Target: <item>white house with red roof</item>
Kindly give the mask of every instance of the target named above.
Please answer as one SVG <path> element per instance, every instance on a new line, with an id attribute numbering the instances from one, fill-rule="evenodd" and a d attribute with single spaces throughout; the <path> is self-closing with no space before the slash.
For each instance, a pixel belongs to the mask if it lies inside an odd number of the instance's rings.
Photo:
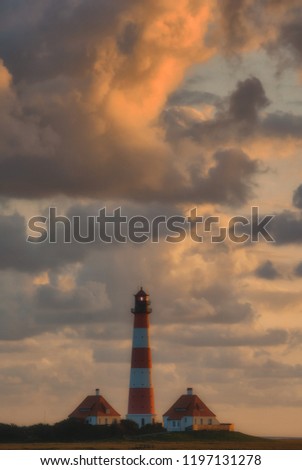
<path id="1" fill-rule="evenodd" d="M 193 388 L 187 388 L 187 394 L 181 395 L 178 399 L 168 410 L 163 416 L 164 426 L 168 431 L 206 430 L 220 430 L 231 431 L 235 429 L 232 423 L 220 423 L 216 417 L 216 416 L 204 403 L 197 395 L 193 394 Z"/>
<path id="2" fill-rule="evenodd" d="M 96 389 L 95 395 L 90 395 L 85 398 L 79 405 L 69 416 L 70 418 L 85 422 L 89 424 L 96 425 L 110 425 L 115 423 L 119 423 L 121 419 L 121 415 L 106 401 L 104 397 L 100 395 L 99 389 Z"/>

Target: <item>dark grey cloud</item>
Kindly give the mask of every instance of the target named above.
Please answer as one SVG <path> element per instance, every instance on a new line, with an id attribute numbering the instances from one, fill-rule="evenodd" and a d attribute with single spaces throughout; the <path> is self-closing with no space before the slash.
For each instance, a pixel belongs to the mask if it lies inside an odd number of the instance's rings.
<path id="1" fill-rule="evenodd" d="M 61 1 L 59 10 L 54 3 L 48 0 L 39 1 L 31 0 L 25 11 L 23 1 L 14 1 L 12 6 L 12 2 L 5 0 L 1 2 L 0 17 L 0 55 L 14 76 L 15 81 L 23 80 L 32 81 L 47 80 L 59 75 L 76 76 L 81 76 L 91 69 L 96 58 L 97 47 L 101 40 L 115 27 L 118 16 L 124 9 L 129 7 L 129 2 L 125 3 L 120 1 L 112 2 L 108 0 L 93 0 L 74 2 L 67 0 Z M 32 15 L 31 21 L 27 18 Z M 136 2 L 131 0 L 131 5 Z"/>
<path id="2" fill-rule="evenodd" d="M 65 292 L 59 291 L 52 286 L 48 285 L 39 286 L 36 292 L 35 301 L 39 309 L 53 309 L 58 311 L 63 310 L 69 310 L 73 311 L 77 309 L 84 311 L 87 309 L 87 305 L 89 304 L 87 296 L 88 292 L 78 291 L 74 292 L 70 291 Z"/>
<path id="3" fill-rule="evenodd" d="M 177 105 L 171 106 L 165 110 L 162 116 L 163 125 L 166 130 L 167 139 L 172 142 L 184 139 L 191 139 L 210 148 L 221 146 L 229 146 L 235 143 L 247 142 L 258 137 L 281 139 L 287 138 L 302 139 L 302 116 L 288 112 L 277 112 L 262 114 L 265 109 L 271 103 L 267 97 L 261 81 L 255 77 L 250 77 L 243 81 L 239 81 L 236 88 L 227 98 L 218 100 L 212 103 L 216 106 L 216 113 L 213 119 L 204 119 L 193 112 L 189 113 L 189 108 L 180 106 L 182 98 L 194 101 L 194 99 L 198 100 L 198 93 L 195 98 L 195 92 L 180 92 L 170 97 Z"/>
<path id="4" fill-rule="evenodd" d="M 263 364 L 259 367 L 253 367 L 250 373 L 251 377 L 256 377 L 267 378 L 268 380 L 272 378 L 281 379 L 287 379 L 302 378 L 302 364 L 296 364 L 292 365 L 283 363 L 270 359 Z"/>
<path id="5" fill-rule="evenodd" d="M 259 348 L 254 349 L 253 354 L 250 354 L 250 349 L 253 348 L 256 335 L 251 335 L 247 340 L 245 345 L 236 346 L 231 344 L 231 335 L 227 334 L 229 341 L 225 341 L 224 345 L 217 344 L 217 339 L 215 339 L 215 330 L 210 330 L 210 337 L 214 340 L 212 345 L 207 344 L 203 347 L 204 334 L 201 335 L 201 341 L 199 346 L 203 349 L 195 358 L 195 367 L 207 374 L 211 375 L 214 382 L 219 381 L 217 374 L 224 370 L 225 381 L 229 382 L 229 372 L 237 373 L 247 378 L 265 377 L 265 370 L 271 366 L 271 370 L 267 375 L 268 378 L 284 378 L 287 376 L 298 377 L 301 373 L 301 364 L 292 365 L 273 359 L 274 355 L 273 351 L 268 348 L 271 346 L 277 346 L 279 341 L 281 346 L 286 338 L 292 337 L 292 331 L 279 330 L 271 331 L 272 330 L 264 331 L 258 333 Z M 154 352 L 154 356 L 158 361 L 172 363 L 175 361 L 175 351 L 171 347 L 170 343 L 158 337 L 155 342 L 159 344 Z M 190 354 L 190 344 L 186 342 L 178 352 L 178 363 L 186 363 L 187 359 Z M 233 341 L 237 344 L 238 334 L 233 334 Z M 266 339 L 268 343 L 266 350 L 263 347 Z M 240 347 L 240 353 L 237 352 Z"/>
<path id="6" fill-rule="evenodd" d="M 92 323 L 100 323 L 106 313 L 102 307 L 98 302 L 99 297 L 95 289 L 91 286 L 78 286 L 74 289 L 65 292 L 51 285 L 43 285 L 37 287 L 32 302 L 34 312 L 33 316 L 37 327 L 52 328 L 53 326 L 57 328 L 64 325 L 72 325 L 75 327 L 78 325 L 84 325 Z"/>
<path id="7" fill-rule="evenodd" d="M 9 216 L 0 215 L 0 270 L 13 269 L 23 272 L 38 272 L 49 268 L 54 269 L 83 260 L 87 254 L 87 246 L 73 243 L 64 245 L 63 236 L 59 237 L 58 243 L 51 244 L 47 242 L 38 244 L 27 243 L 26 223 L 25 218 L 17 214 Z"/>
<path id="8" fill-rule="evenodd" d="M 280 138 L 292 137 L 300 140 L 302 137 L 302 116 L 291 113 L 279 112 L 270 113 L 263 118 L 261 125 L 261 132 L 264 136 Z"/>
<path id="9" fill-rule="evenodd" d="M 205 315 L 202 314 L 204 307 L 200 307 L 201 312 L 199 321 L 207 323 L 227 324 L 246 323 L 253 321 L 255 317 L 255 312 L 251 303 L 247 302 L 240 302 L 238 299 L 238 294 L 235 286 L 234 286 L 229 282 L 223 285 L 217 282 L 205 289 L 196 287 L 192 289 L 192 295 L 199 300 L 205 300 L 211 306 L 211 310 L 209 314 Z"/>
<path id="10" fill-rule="evenodd" d="M 302 243 L 302 219 L 301 214 L 287 210 L 277 215 L 276 214 L 270 224 L 270 232 L 275 240 L 277 244 L 281 245 L 288 244 L 298 244 Z"/>
<path id="11" fill-rule="evenodd" d="M 231 0 L 227 0 L 219 4 L 221 11 L 221 20 L 223 35 L 226 40 L 226 44 L 225 49 L 232 51 L 237 50 L 245 44 L 248 38 L 248 33 L 246 29 L 246 17 L 248 14 L 248 6 L 246 0 L 239 0 L 235 2 Z"/>
<path id="12" fill-rule="evenodd" d="M 293 61 L 297 66 L 301 66 L 302 62 L 302 8 L 298 9 L 300 10 L 296 10 L 295 14 L 289 21 L 285 21 L 281 26 L 278 39 L 276 45 L 275 43 L 275 48 L 282 46 L 289 54 Z"/>
<path id="13" fill-rule="evenodd" d="M 302 209 L 302 185 L 301 185 L 294 191 L 293 198 L 293 206 L 299 209 Z"/>
<path id="14" fill-rule="evenodd" d="M 278 329 L 271 329 L 258 334 L 235 334 L 226 331 L 206 329 L 207 331 L 198 329 L 198 331 L 189 330 L 178 335 L 174 331 L 174 343 L 175 341 L 175 337 L 178 344 L 185 344 L 186 346 L 195 347 L 229 347 L 239 346 L 243 347 L 258 346 L 275 346 L 287 343 L 288 337 L 288 333 L 286 330 Z M 166 339 L 170 339 L 168 335 Z"/>
<path id="15" fill-rule="evenodd" d="M 274 280 L 280 277 L 280 273 L 278 271 L 270 260 L 268 260 L 264 262 L 255 270 L 255 274 L 258 278 L 270 280 Z"/>
<path id="16" fill-rule="evenodd" d="M 294 275 L 298 277 L 302 277 L 302 262 L 300 262 L 294 269 Z"/>
<path id="17" fill-rule="evenodd" d="M 266 96 L 263 86 L 259 79 L 255 77 L 251 77 L 243 81 L 239 81 L 237 85 L 237 89 L 232 93 L 230 97 L 228 115 L 229 113 L 230 118 L 240 122 L 245 121 L 251 123 L 255 122 L 258 119 L 259 111 L 268 106 L 270 102 Z"/>
<path id="18" fill-rule="evenodd" d="M 112 313 L 105 289 L 98 282 L 84 282 L 80 285 L 76 283 L 68 288 L 64 289 L 62 277 L 49 269 L 49 284 L 41 285 L 37 284 L 34 278 L 19 272 L 7 273 L 0 272 L 1 284 L 0 331 L 0 340 L 18 340 L 35 336 L 47 332 L 61 331 L 66 326 L 73 328 L 78 332 L 83 328 L 87 328 L 91 325 L 100 325 L 112 321 Z"/>
<path id="19" fill-rule="evenodd" d="M 172 141 L 182 138 L 190 138 L 199 143 L 213 147 L 230 145 L 233 141 L 237 143 L 248 138 L 254 137 L 257 134 L 261 133 L 261 123 L 260 112 L 268 106 L 270 102 L 267 97 L 261 81 L 255 77 L 250 77 L 245 80 L 238 82 L 236 88 L 228 97 L 223 100 L 217 101 L 216 106 L 216 113 L 214 118 L 207 120 L 197 119 L 195 115 L 190 115 L 186 109 L 182 114 L 182 108 L 176 107 L 167 108 L 162 117 L 167 133 L 167 138 Z"/>
<path id="20" fill-rule="evenodd" d="M 213 191 L 213 200 L 216 196 L 216 201 L 223 201 L 230 204 L 239 205 L 247 201 L 251 195 L 253 186 L 252 179 L 255 174 L 259 171 L 259 163 L 255 160 L 250 159 L 248 155 L 239 150 L 234 149 L 232 150 L 219 151 L 215 153 L 214 158 L 216 165 L 209 170 L 208 177 L 205 181 L 205 189 L 206 193 L 211 194 Z M 211 190 L 216 187 L 215 191 Z"/>
<path id="21" fill-rule="evenodd" d="M 125 27 L 122 33 L 118 39 L 118 46 L 121 52 L 128 55 L 132 53 L 134 49 L 138 39 L 139 33 L 139 28 L 137 24 L 130 22 L 125 26 Z"/>
<path id="22" fill-rule="evenodd" d="M 215 152 L 212 159 L 213 164 L 208 170 L 206 174 L 202 174 L 202 166 L 197 162 L 189 168 L 190 184 L 186 189 L 183 185 L 174 187 L 171 195 L 167 194 L 162 196 L 173 201 L 186 202 L 214 202 L 234 206 L 240 206 L 249 200 L 253 193 L 255 176 L 260 172 L 260 166 L 258 160 L 253 160 L 245 153 L 239 149 L 228 149 Z M 168 180 L 165 185 L 166 193 L 169 189 Z"/>
<path id="23" fill-rule="evenodd" d="M 59 269 L 78 262 L 82 262 L 95 252 L 105 248 L 108 252 L 119 247 L 114 238 L 110 244 L 105 244 L 100 238 L 100 230 L 109 236 L 114 237 L 114 223 L 100 224 L 96 221 L 101 209 L 106 208 L 106 213 L 117 223 L 117 219 L 113 217 L 115 208 L 121 207 L 121 215 L 129 221 L 132 216 L 143 215 L 150 223 L 150 228 L 153 219 L 159 215 L 168 217 L 182 215 L 177 206 L 151 203 L 147 206 L 140 204 L 126 204 L 122 206 L 113 204 L 104 204 L 100 200 L 99 204 L 74 204 L 65 211 L 60 211 L 59 207 L 55 208 L 58 220 L 62 215 L 70 221 L 65 227 L 60 221 L 50 227 L 49 220 L 50 216 L 48 208 L 33 216 L 42 216 L 47 219 L 46 223 L 37 223 L 47 231 L 49 237 L 42 243 L 31 243 L 26 240 L 29 233 L 34 239 L 40 237 L 40 233 L 27 232 L 28 220 L 17 213 L 10 215 L 0 215 L 0 270 L 11 269 L 26 273 L 36 273 L 49 269 Z M 83 238 L 89 238 L 89 243 L 79 243 L 74 237 L 75 218 L 79 219 L 79 228 L 76 232 Z M 121 232 L 129 241 L 126 224 L 123 223 Z M 166 236 L 167 232 L 162 225 L 158 231 L 159 237 Z M 54 237 L 56 232 L 56 243 L 49 243 L 50 235 Z M 71 243 L 64 243 L 65 236 L 70 234 Z M 94 218 L 91 224 L 88 218 Z"/>
<path id="24" fill-rule="evenodd" d="M 134 200 L 156 201 L 177 203 L 184 202 L 215 202 L 224 204 L 237 205 L 244 204 L 252 194 L 253 179 L 259 171 L 259 166 L 258 162 L 249 158 L 244 152 L 234 149 L 216 152 L 213 157 L 213 166 L 209 169 L 207 174 L 203 175 L 203 164 L 202 159 L 189 170 L 189 181 L 182 176 L 174 167 L 165 168 L 162 187 L 155 190 L 146 186 L 145 181 L 148 175 L 146 169 L 149 164 L 136 168 L 136 162 L 129 159 L 127 167 L 117 171 L 118 162 L 113 160 L 107 165 L 87 159 L 85 163 L 74 166 L 71 173 L 69 163 L 63 159 L 39 159 L 28 157 L 19 157 L 6 159 L 0 162 L 0 191 L 6 196 L 25 198 L 48 197 L 59 193 L 71 196 L 81 196 L 116 198 L 127 197 Z"/>
<path id="25" fill-rule="evenodd" d="M 205 175 L 202 170 L 202 164 L 197 161 L 189 168 L 188 172 L 190 184 L 179 184 L 177 180 L 171 181 L 171 174 L 164 185 L 165 189 L 162 195 L 158 194 L 150 194 L 149 199 L 156 198 L 173 202 L 210 202 L 219 203 L 232 206 L 239 206 L 247 202 L 253 194 L 254 187 L 254 177 L 261 171 L 258 160 L 253 160 L 245 153 L 239 149 L 229 149 L 218 151 L 214 154 L 212 159 L 213 163 Z"/>

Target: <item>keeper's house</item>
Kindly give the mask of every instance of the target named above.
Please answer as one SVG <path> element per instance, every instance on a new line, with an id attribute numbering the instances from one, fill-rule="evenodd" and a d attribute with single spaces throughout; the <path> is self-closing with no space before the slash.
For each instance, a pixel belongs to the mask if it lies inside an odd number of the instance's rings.
<path id="1" fill-rule="evenodd" d="M 85 422 L 92 425 L 110 425 L 115 423 L 119 423 L 121 419 L 121 415 L 101 396 L 97 388 L 95 395 L 90 395 L 85 398 L 79 405 L 69 416 L 69 418 Z"/>
<path id="2" fill-rule="evenodd" d="M 181 395 L 178 399 L 163 416 L 164 426 L 168 431 L 182 431 L 213 430 L 234 431 L 234 425 L 230 423 L 221 423 L 217 420 L 216 416 L 202 401 L 197 395 L 193 394 L 193 388 L 187 388 L 187 394 Z"/>

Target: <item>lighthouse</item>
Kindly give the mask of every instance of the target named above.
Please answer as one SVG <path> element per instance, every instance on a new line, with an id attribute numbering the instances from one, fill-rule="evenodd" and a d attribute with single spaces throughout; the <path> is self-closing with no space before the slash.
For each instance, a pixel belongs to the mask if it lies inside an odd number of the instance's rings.
<path id="1" fill-rule="evenodd" d="M 149 335 L 149 316 L 152 311 L 150 304 L 149 295 L 141 288 L 135 295 L 135 306 L 130 310 L 134 315 L 134 321 L 132 347 L 131 364 L 129 392 L 128 411 L 126 418 L 135 422 L 141 427 L 145 425 L 154 423 L 155 419 L 154 396 L 151 373 L 152 369 L 152 362 Z"/>

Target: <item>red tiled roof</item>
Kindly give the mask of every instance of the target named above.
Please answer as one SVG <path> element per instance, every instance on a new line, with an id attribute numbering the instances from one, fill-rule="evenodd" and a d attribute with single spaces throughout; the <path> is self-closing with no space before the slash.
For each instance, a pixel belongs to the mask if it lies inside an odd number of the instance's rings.
<path id="1" fill-rule="evenodd" d="M 69 416 L 69 418 L 84 419 L 90 416 L 103 416 L 110 417 L 114 416 L 118 417 L 121 416 L 102 396 L 94 395 L 88 395 L 80 404 Z"/>
<path id="2" fill-rule="evenodd" d="M 197 395 L 181 395 L 179 398 L 169 409 L 163 416 L 171 419 L 176 420 L 180 419 L 185 416 L 215 417 L 216 416 L 202 401 Z"/>

